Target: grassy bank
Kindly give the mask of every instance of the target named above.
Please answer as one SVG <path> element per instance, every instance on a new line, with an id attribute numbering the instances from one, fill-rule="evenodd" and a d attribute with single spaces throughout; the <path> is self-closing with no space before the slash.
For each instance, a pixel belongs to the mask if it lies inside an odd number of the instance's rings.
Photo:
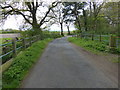
<path id="1" fill-rule="evenodd" d="M 40 56 L 47 45 L 52 39 L 44 39 L 46 40 L 39 41 L 35 43 L 30 47 L 28 48 L 24 51 L 19 54 L 18 55 L 15 59 L 14 57 L 14 60 L 12 64 L 9 68 L 9 69 L 4 72 L 3 75 L 3 88 L 16 88 L 20 87 L 21 82 L 24 78 L 27 73 L 28 73 L 30 68 L 33 66 Z"/>
<path id="2" fill-rule="evenodd" d="M 86 49 L 87 50 L 95 54 L 103 55 L 107 55 L 112 52 L 109 52 L 107 45 L 105 43 L 101 42 L 94 41 L 90 40 L 84 39 L 74 37 L 70 37 L 69 36 L 68 41 L 73 43 L 76 44 L 76 45 Z M 115 55 L 116 53 L 116 55 L 120 53 L 119 49 L 116 49 L 114 53 Z M 116 56 L 115 60 L 112 61 L 112 62 L 120 62 L 120 61 L 118 61 L 118 59 Z"/>

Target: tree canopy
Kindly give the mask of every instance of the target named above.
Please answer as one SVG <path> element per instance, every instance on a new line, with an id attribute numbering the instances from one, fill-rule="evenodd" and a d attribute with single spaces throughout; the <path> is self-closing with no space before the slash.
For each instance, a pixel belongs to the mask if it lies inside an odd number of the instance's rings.
<path id="1" fill-rule="evenodd" d="M 47 5 L 43 2 L 36 2 L 38 1 L 30 2 L 12 2 L 4 1 L 6 2 L 2 2 L 0 5 L 1 10 L 2 8 L 2 13 L 0 14 L 4 17 L 1 19 L 8 19 L 6 18 L 10 15 L 20 15 L 24 18 L 25 22 L 32 26 L 32 28 L 36 31 L 42 32 L 41 31 L 40 27 L 45 23 L 50 21 L 54 16 L 51 16 L 50 13 L 52 13 L 52 9 L 57 6 L 58 2 L 53 2 L 49 5 Z M 40 9 L 41 8 L 45 7 L 45 5 L 47 9 L 46 12 L 45 11 L 43 15 L 42 15 L 39 13 L 43 11 L 40 11 Z"/>

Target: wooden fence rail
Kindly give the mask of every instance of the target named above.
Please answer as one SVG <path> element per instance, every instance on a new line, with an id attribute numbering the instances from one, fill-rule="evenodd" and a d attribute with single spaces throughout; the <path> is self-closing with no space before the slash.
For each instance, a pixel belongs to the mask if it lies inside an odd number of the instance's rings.
<path id="1" fill-rule="evenodd" d="M 115 36 L 111 35 L 97 35 L 93 34 L 95 35 L 91 34 L 81 34 L 80 36 L 81 38 L 90 39 L 94 41 L 96 40 L 100 42 L 105 42 L 108 46 L 109 44 L 109 48 L 110 47 L 120 48 L 120 37 Z"/>
<path id="2" fill-rule="evenodd" d="M 1 47 L 3 51 L 1 55 L 0 54 L 0 59 L 2 59 L 7 56 L 8 55 L 12 54 L 10 57 L 12 58 L 17 56 L 18 53 L 16 52 L 19 51 L 23 50 L 32 45 L 32 43 L 36 42 L 36 41 L 40 40 L 40 36 L 38 35 L 36 36 L 30 37 L 19 39 L 21 40 L 16 40 L 14 37 L 11 42 L 5 44 L 1 44 L 0 47 L 0 49 Z M 9 45 L 11 49 L 12 47 L 12 50 L 11 50 L 7 52 L 6 53 L 7 47 Z M 2 63 L 2 64 L 9 60 L 11 58 L 9 58 L 3 62 Z M 17 45 L 18 42 L 21 43 L 17 48 L 18 43 Z M 2 61 L 3 61 L 4 60 L 2 60 Z"/>

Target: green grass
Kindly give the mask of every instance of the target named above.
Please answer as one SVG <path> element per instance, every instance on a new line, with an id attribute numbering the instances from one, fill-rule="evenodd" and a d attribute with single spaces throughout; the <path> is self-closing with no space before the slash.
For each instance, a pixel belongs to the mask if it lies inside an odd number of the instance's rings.
<path id="1" fill-rule="evenodd" d="M 2 44 L 8 43 L 12 41 L 12 38 L 0 38 L 0 39 L 2 42 Z"/>
<path id="2" fill-rule="evenodd" d="M 10 42 L 12 42 L 12 38 L 0 38 L 0 41 L 2 41 L 0 44 L 6 44 Z M 18 39 L 20 40 L 22 38 L 19 37 Z"/>
<path id="3" fill-rule="evenodd" d="M 102 42 L 87 40 L 89 39 L 84 39 L 73 37 L 69 37 L 68 40 L 69 41 L 77 45 L 78 46 L 79 46 L 95 54 L 100 55 L 106 56 L 110 56 L 109 60 L 114 63 L 120 63 L 120 59 L 119 61 L 117 53 L 118 54 L 120 54 L 120 50 L 119 49 L 115 49 L 117 50 L 113 53 L 116 54 L 113 58 L 110 53 L 112 53 L 108 50 L 107 45 L 107 44 Z"/>
<path id="4" fill-rule="evenodd" d="M 109 45 L 109 43 L 110 35 L 101 35 L 101 42 L 105 44 L 105 45 Z M 100 35 L 94 35 L 94 41 L 99 42 L 100 42 Z M 91 40 L 91 38 L 92 40 L 91 35 L 87 34 L 89 35 L 85 35 L 84 38 L 84 39 Z M 119 40 L 120 42 L 120 38 L 115 35 L 116 36 L 116 40 Z M 120 46 L 119 44 L 117 49 L 120 51 Z M 119 43 L 119 42 L 118 41 L 118 43 Z"/>
<path id="5" fill-rule="evenodd" d="M 120 57 L 113 57 L 111 61 L 114 63 L 120 63 Z"/>
<path id="6" fill-rule="evenodd" d="M 2 55 L 10 51 L 12 51 L 13 47 L 12 48 L 12 43 L 1 47 L 2 51 Z M 11 53 L 7 55 L 2 58 L 2 63 L 4 63 L 9 60 L 12 56 L 12 53 Z M 8 42 L 4 42 L 1 44 L 6 44 L 10 42 L 12 42 L 12 38 L 3 38 L 3 40 L 9 40 Z M 17 41 L 16 44 L 16 48 L 20 47 L 21 45 L 22 47 L 22 41 Z M 19 51 L 22 49 L 18 49 L 20 50 L 17 50 L 17 53 L 19 53 Z"/>
<path id="7" fill-rule="evenodd" d="M 94 41 L 86 39 L 84 39 L 73 37 L 69 37 L 68 40 L 69 41 L 76 44 L 77 45 L 82 47 L 96 54 L 100 54 L 101 52 L 104 53 L 102 52 L 106 53 L 110 53 L 108 49 L 106 44 L 103 42 Z M 120 52 L 117 48 L 114 53 L 118 54 L 119 52 L 120 54 Z"/>
<path id="8" fill-rule="evenodd" d="M 107 36 L 101 36 L 101 41 L 105 43 L 104 44 L 108 45 L 109 44 L 109 40 L 110 36 L 108 35 L 109 36 L 105 35 Z M 100 36 L 98 35 L 94 35 L 94 41 L 100 41 Z M 91 36 L 91 35 L 88 35 L 83 38 L 90 40 L 92 39 Z"/>
<path id="9" fill-rule="evenodd" d="M 3 88 L 16 88 L 20 87 L 21 83 L 21 82 L 27 74 L 28 73 L 30 68 L 34 65 L 44 50 L 45 46 L 46 47 L 48 43 L 49 42 L 53 39 L 47 39 L 33 43 L 31 47 L 27 48 L 26 50 L 21 52 L 22 53 L 19 53 L 17 57 L 13 59 L 13 63 L 12 64 L 9 68 L 9 69 L 4 72 L 3 75 Z"/>
<path id="10" fill-rule="evenodd" d="M 2 55 L 3 55 L 7 53 L 8 52 L 12 51 L 13 47 L 12 43 L 4 46 L 0 46 L 0 48 L 2 52 L 1 51 Z M 44 38 L 43 36 L 44 40 L 46 38 L 55 38 L 62 37 L 60 35 L 56 34 L 53 35 L 49 34 L 44 34 Z M 4 63 L 12 58 L 13 54 L 14 53 L 11 53 L 7 55 L 2 58 L 2 63 Z M 0 38 L 1 41 L 2 39 L 2 43 L 0 44 L 6 44 L 10 42 L 12 42 L 12 38 Z M 20 40 L 23 38 L 21 37 L 20 37 L 17 39 L 21 41 L 17 41 L 16 42 L 16 48 L 18 48 L 23 45 L 23 42 Z M 31 41 L 36 40 L 36 37 L 34 37 L 29 39 L 24 40 L 28 43 L 29 43 L 31 39 L 33 40 Z M 23 49 L 19 49 L 18 51 L 17 49 L 17 53 L 18 53 Z M 28 44 L 27 47 L 29 46 Z"/>

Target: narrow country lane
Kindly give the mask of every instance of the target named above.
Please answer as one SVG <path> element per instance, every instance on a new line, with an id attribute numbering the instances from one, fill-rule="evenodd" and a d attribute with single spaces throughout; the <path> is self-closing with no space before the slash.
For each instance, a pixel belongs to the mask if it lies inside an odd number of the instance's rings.
<path id="1" fill-rule="evenodd" d="M 50 43 L 49 44 L 39 61 L 36 64 L 30 72 L 26 79 L 23 82 L 21 88 L 117 88 L 117 86 L 114 82 L 95 66 L 93 65 L 89 59 L 85 57 L 87 55 L 80 54 L 81 52 L 74 47 L 67 41 L 67 37 L 63 37 L 63 38 L 56 39 Z"/>

